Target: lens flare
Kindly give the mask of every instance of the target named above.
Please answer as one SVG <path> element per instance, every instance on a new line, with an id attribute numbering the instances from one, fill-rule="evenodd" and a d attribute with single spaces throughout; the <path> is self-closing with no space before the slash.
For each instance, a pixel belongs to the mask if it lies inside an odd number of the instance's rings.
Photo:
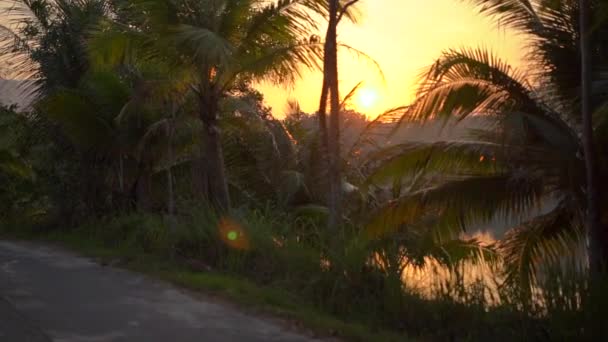
<path id="1" fill-rule="evenodd" d="M 238 236 L 238 232 L 234 231 L 230 231 L 229 233 L 228 231 L 227 237 L 230 241 L 234 241 L 237 240 Z"/>
<path id="2" fill-rule="evenodd" d="M 219 223 L 219 234 L 222 241 L 229 247 L 235 249 L 244 250 L 248 250 L 250 246 L 249 240 L 245 231 L 239 223 L 229 218 L 222 218 Z"/>

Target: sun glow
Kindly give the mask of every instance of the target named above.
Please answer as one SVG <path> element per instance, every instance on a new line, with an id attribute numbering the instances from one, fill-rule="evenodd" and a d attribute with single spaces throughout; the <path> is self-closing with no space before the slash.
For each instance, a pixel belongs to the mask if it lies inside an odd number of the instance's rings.
<path id="1" fill-rule="evenodd" d="M 353 109 L 364 113 L 371 118 L 389 109 L 410 104 L 415 99 L 421 75 L 447 49 L 453 48 L 485 46 L 515 67 L 523 67 L 527 65 L 522 52 L 526 37 L 516 34 L 484 15 L 479 15 L 475 6 L 467 2 L 450 0 L 407 1 L 402 0 L 359 0 L 362 19 L 355 24 L 343 20 L 338 28 L 340 42 L 349 48 L 339 49 L 339 68 L 340 96 L 347 94 L 360 82 L 365 82 L 363 88 L 372 87 L 377 90 L 380 97 L 370 110 L 360 102 L 357 93 L 352 100 Z M 278 118 L 284 118 L 287 99 L 297 100 L 306 114 L 318 111 L 324 73 L 318 70 L 310 71 L 303 69 L 301 78 L 291 87 L 266 82 L 258 86 L 269 106 L 273 107 L 273 114 Z M 321 21 L 318 35 L 325 36 L 325 21 Z M 350 48 L 363 52 L 374 61 L 369 60 Z M 378 66 L 383 70 L 383 75 L 379 75 Z"/>
<path id="2" fill-rule="evenodd" d="M 359 90 L 356 96 L 356 103 L 357 107 L 364 111 L 369 111 L 373 109 L 379 102 L 380 98 L 380 94 L 378 90 L 370 87 L 366 87 Z M 365 114 L 371 114 L 370 112 Z"/>

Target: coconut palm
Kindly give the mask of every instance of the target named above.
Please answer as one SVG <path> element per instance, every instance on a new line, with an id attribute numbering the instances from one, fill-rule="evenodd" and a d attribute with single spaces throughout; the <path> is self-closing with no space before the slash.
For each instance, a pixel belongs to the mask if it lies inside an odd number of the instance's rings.
<path id="1" fill-rule="evenodd" d="M 232 97 L 225 99 L 222 108 L 222 118 L 220 122 L 223 132 L 222 144 L 225 148 L 226 160 L 230 186 L 242 197 L 255 200 L 260 203 L 271 201 L 284 207 L 290 204 L 293 197 L 301 185 L 301 176 L 296 168 L 297 164 L 296 143 L 282 123 L 270 114 L 270 108 L 260 107 L 262 101 L 261 94 L 247 86 L 243 86 L 240 91 L 234 93 Z"/>
<path id="2" fill-rule="evenodd" d="M 109 13 L 109 2 L 98 0 L 57 1 L 37 0 L 2 0 L 0 4 L 4 26 L 0 26 L 0 56 L 10 67 L 5 77 L 20 79 L 22 95 L 33 104 L 30 109 L 35 109 L 37 100 L 42 100 L 45 96 L 70 88 L 74 89 L 80 86 L 88 66 L 88 60 L 84 44 L 90 29 Z M 35 110 L 30 113 L 32 119 L 41 129 L 35 130 L 41 140 L 52 141 L 56 149 L 50 148 L 53 152 L 62 151 L 55 155 L 56 161 L 48 170 L 58 181 L 53 183 L 53 195 L 58 197 L 65 219 L 81 202 L 72 203 L 75 193 L 92 192 L 97 178 L 90 175 L 95 169 L 87 167 L 90 155 L 75 153 L 67 135 L 53 122 L 45 117 L 39 116 L 40 112 Z M 77 181 L 66 182 L 65 172 L 78 172 Z M 86 112 L 79 120 L 88 117 Z"/>
<path id="3" fill-rule="evenodd" d="M 338 0 L 329 0 L 328 17 L 328 26 L 325 39 L 323 65 L 323 77 L 320 104 L 318 114 L 319 118 L 321 145 L 321 151 L 325 153 L 328 165 L 329 192 L 328 197 L 329 217 L 328 224 L 330 229 L 335 229 L 342 222 L 342 188 L 340 142 L 340 112 L 343 107 L 340 103 L 338 69 L 338 49 L 337 32 L 338 24 L 351 7 L 357 4 L 359 0 L 353 0 L 342 2 Z M 326 119 L 328 100 L 329 98 L 329 124 Z"/>
<path id="4" fill-rule="evenodd" d="M 579 95 L 580 73 L 573 65 L 580 65 L 577 24 L 578 18 L 577 0 L 552 2 L 519 0 L 505 1 L 477 0 L 482 12 L 496 17 L 500 22 L 525 35 L 530 52 L 530 69 L 523 71 L 512 67 L 484 49 L 446 51 L 425 74 L 416 101 L 402 112 L 401 121 L 455 120 L 476 126 L 465 140 L 430 143 L 413 143 L 390 147 L 376 154 L 372 160 L 376 167 L 369 181 L 380 184 L 395 180 L 411 182 L 419 190 L 411 191 L 384 206 L 373 221 L 373 226 L 388 227 L 425 220 L 440 232 L 462 231 L 474 224 L 487 224 L 496 217 L 521 223 L 507 232 L 500 244 L 507 264 L 508 280 L 529 286 L 543 261 L 555 261 L 565 254 L 574 251 L 583 241 L 581 232 L 586 210 L 585 191 L 585 171 L 580 134 Z M 596 131 L 604 131 L 605 108 L 600 105 L 606 101 L 608 59 L 603 58 L 605 47 L 598 34 L 592 41 L 593 47 L 593 108 L 598 118 Z M 602 170 L 606 167 L 606 155 L 599 152 L 595 159 Z M 605 135 L 596 135 L 595 146 L 604 145 Z M 596 31 L 606 30 L 606 25 L 598 21 Z"/>
<path id="5" fill-rule="evenodd" d="M 4 25 L 0 25 L 0 57 L 11 66 L 6 77 L 29 80 L 24 88 L 26 95 L 42 95 L 62 87 L 77 87 L 88 66 L 85 43 L 89 33 L 110 11 L 109 2 L 104 0 L 1 0 L 0 7 Z"/>
<path id="6" fill-rule="evenodd" d="M 581 87 L 580 94 L 581 98 L 582 134 L 582 143 L 585 159 L 586 170 L 587 214 L 587 233 L 589 244 L 589 252 L 590 270 L 592 274 L 597 275 L 608 271 L 608 251 L 603 251 L 604 248 L 608 250 L 608 246 L 601 246 L 608 241 L 608 234 L 603 231 L 607 228 L 602 225 L 599 208 L 600 194 L 598 186 L 597 188 L 598 177 L 595 159 L 596 159 L 593 137 L 593 121 L 591 109 L 591 91 L 592 81 L 590 47 L 590 4 L 588 0 L 579 0 L 580 51 L 581 59 Z"/>
<path id="7" fill-rule="evenodd" d="M 118 13 L 127 13 L 130 27 L 138 28 L 127 32 L 135 39 L 155 51 L 154 56 L 190 66 L 197 79 L 191 86 L 198 96 L 200 120 L 205 124 L 202 136 L 204 150 L 203 155 L 206 166 L 203 179 L 208 191 L 207 196 L 218 208 L 229 209 L 230 202 L 218 121 L 221 101 L 236 85 L 243 81 L 264 79 L 276 82 L 293 82 L 299 74 L 301 67 L 318 67 L 320 53 L 318 39 L 310 37 L 310 28 L 316 25 L 309 11 L 325 12 L 323 1 L 305 0 L 284 0 L 270 3 L 259 0 L 235 1 L 141 0 L 124 2 L 119 5 Z M 125 32 L 124 26 L 117 26 Z"/>
<path id="8" fill-rule="evenodd" d="M 162 65 L 156 64 L 145 67 L 153 72 L 144 72 L 136 76 L 137 85 L 128 101 L 114 119 L 114 123 L 118 128 L 123 140 L 119 142 L 118 156 L 119 162 L 120 188 L 124 193 L 124 162 L 131 162 L 132 173 L 132 189 L 135 193 L 140 208 L 149 210 L 151 203 L 152 176 L 162 172 L 166 173 L 167 211 L 171 216 L 175 211 L 175 198 L 173 168 L 181 164 L 191 162 L 199 148 L 198 140 L 194 137 L 199 134 L 201 129 L 187 104 L 193 95 L 185 87 L 188 77 L 177 70 L 171 70 Z"/>
<path id="9" fill-rule="evenodd" d="M 176 164 L 191 160 L 193 147 L 192 134 L 201 130 L 192 123 L 190 113 L 182 109 L 182 104 L 189 95 L 187 84 L 188 77 L 185 71 L 177 69 L 158 63 L 150 64 L 133 58 L 127 63 L 118 65 L 101 63 L 99 56 L 93 55 L 90 71 L 85 74 L 77 87 L 57 90 L 37 102 L 37 111 L 59 126 L 61 130 L 69 139 L 71 148 L 84 158 L 82 165 L 96 175 L 89 180 L 97 183 L 98 190 L 120 198 L 119 202 L 115 197 L 112 201 L 126 206 L 131 199 L 141 208 L 151 207 L 150 199 L 151 177 L 162 170 L 168 173 L 168 188 L 172 190 L 171 168 Z M 173 213 L 174 201 L 172 194 L 168 202 L 169 211 Z"/>

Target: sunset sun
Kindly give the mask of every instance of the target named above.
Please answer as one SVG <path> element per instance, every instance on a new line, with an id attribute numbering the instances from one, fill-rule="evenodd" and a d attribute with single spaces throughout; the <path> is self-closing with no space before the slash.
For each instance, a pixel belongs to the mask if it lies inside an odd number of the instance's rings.
<path id="1" fill-rule="evenodd" d="M 356 97 L 356 103 L 358 107 L 362 110 L 371 110 L 378 102 L 380 98 L 380 95 L 377 89 L 367 87 L 360 90 Z"/>

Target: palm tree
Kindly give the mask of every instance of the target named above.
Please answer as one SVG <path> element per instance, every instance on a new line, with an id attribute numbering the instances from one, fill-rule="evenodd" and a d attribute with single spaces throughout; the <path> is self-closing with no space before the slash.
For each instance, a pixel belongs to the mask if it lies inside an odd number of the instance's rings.
<path id="1" fill-rule="evenodd" d="M 302 187 L 302 176 L 297 168 L 297 148 L 296 143 L 283 124 L 272 116 L 269 108 L 263 106 L 263 96 L 248 85 L 242 85 L 238 91 L 234 92 L 230 98 L 226 98 L 222 106 L 222 119 L 220 123 L 224 133 L 222 143 L 226 152 L 226 163 L 231 187 L 238 191 L 234 193 L 244 198 L 252 199 L 258 203 L 273 202 L 284 208 L 291 204 L 294 196 Z"/>
<path id="2" fill-rule="evenodd" d="M 60 0 L 53 1 L 45 0 L 2 0 L 0 4 L 4 26 L 0 26 L 0 57 L 12 66 L 6 77 L 22 79 L 22 96 L 33 99 L 29 114 L 36 125 L 45 128 L 36 131 L 40 138 L 52 141 L 53 147 L 49 146 L 50 153 L 55 153 L 55 163 L 49 167 L 47 176 L 55 177 L 51 191 L 51 196 L 56 197 L 63 218 L 68 219 L 80 203 L 73 194 L 91 193 L 96 191 L 98 178 L 90 176 L 97 172 L 91 161 L 99 162 L 94 157 L 76 150 L 63 130 L 54 122 L 37 110 L 37 100 L 43 100 L 45 96 L 61 92 L 68 88 L 77 89 L 83 82 L 83 77 L 89 68 L 85 45 L 90 30 L 108 14 L 110 9 L 109 2 L 102 0 L 78 0 L 74 1 Z M 77 181 L 65 179 L 65 172 L 78 173 Z"/>
<path id="3" fill-rule="evenodd" d="M 166 172 L 167 212 L 170 217 L 175 213 L 175 201 L 174 178 L 172 169 L 180 164 L 190 162 L 195 159 L 195 153 L 199 148 L 199 142 L 194 136 L 200 134 L 200 128 L 186 104 L 193 97 L 186 87 L 188 76 L 166 66 L 156 63 L 145 67 L 155 70 L 152 74 L 145 72 L 137 76 L 137 87 L 114 120 L 125 140 L 120 145 L 119 166 L 122 171 L 123 159 L 130 160 L 136 164 L 134 186 L 137 199 L 141 209 L 145 209 L 150 206 L 146 202 L 150 196 L 151 178 L 155 173 Z M 131 65 L 131 69 L 137 66 Z"/>
<path id="4" fill-rule="evenodd" d="M 590 5 L 588 0 L 580 0 L 579 5 L 580 18 L 579 22 L 580 28 L 581 77 L 581 102 L 582 126 L 582 142 L 585 159 L 587 185 L 586 189 L 587 195 L 587 238 L 589 246 L 588 250 L 589 264 L 591 273 L 595 275 L 607 272 L 608 256 L 608 246 L 601 246 L 608 243 L 608 233 L 604 232 L 608 227 L 602 224 L 600 214 L 600 194 L 598 186 L 597 188 L 598 179 L 596 167 L 593 134 L 593 130 L 591 102 L 592 70 L 590 51 Z"/>
<path id="5" fill-rule="evenodd" d="M 7 77 L 28 80 L 27 85 L 24 89 L 27 95 L 42 95 L 62 87 L 77 87 L 88 66 L 85 42 L 90 32 L 110 11 L 109 1 L 104 0 L 0 0 L 1 15 L 5 18 L 4 25 L 0 25 L 0 56 L 11 65 Z"/>
<path id="6" fill-rule="evenodd" d="M 507 1 L 477 0 L 482 12 L 496 17 L 499 21 L 527 37 L 531 66 L 526 72 L 513 68 L 485 50 L 452 50 L 445 52 L 426 73 L 415 102 L 402 111 L 401 122 L 409 120 L 425 122 L 433 118 L 468 123 L 474 127 L 466 140 L 431 143 L 412 143 L 392 147 L 376 154 L 372 160 L 376 167 L 370 181 L 381 183 L 394 178 L 424 185 L 417 191 L 412 191 L 383 207 L 373 223 L 378 226 L 390 226 L 433 218 L 429 223 L 443 231 L 463 230 L 476 223 L 487 223 L 496 217 L 524 222 L 507 232 L 500 244 L 507 263 L 508 279 L 528 285 L 533 281 L 542 262 L 556 260 L 581 244 L 585 207 L 585 166 L 580 133 L 579 96 L 580 72 L 572 65 L 579 65 L 578 1 L 551 2 L 518 0 Z M 592 110 L 599 119 L 595 131 L 603 131 L 607 84 L 604 71 L 608 69 L 608 60 L 602 57 L 605 51 L 600 40 L 592 39 L 593 81 Z M 602 170 L 606 167 L 606 154 L 597 154 L 594 159 Z M 604 144 L 605 136 L 599 134 L 594 141 L 595 147 Z M 605 30 L 607 26 L 598 22 L 596 30 Z M 548 201 L 556 204 L 547 208 Z M 601 191 L 605 185 L 597 184 Z"/>
<path id="7" fill-rule="evenodd" d="M 73 196 L 85 198 L 87 206 L 95 212 L 101 209 L 100 204 L 113 191 L 108 185 L 109 180 L 118 178 L 121 185 L 120 193 L 124 190 L 125 168 L 115 177 L 115 167 L 120 158 L 120 166 L 124 166 L 122 157 L 130 139 L 127 132 L 117 125 L 114 119 L 120 112 L 131 96 L 132 89 L 115 74 L 107 71 L 90 72 L 83 76 L 77 87 L 57 89 L 36 102 L 35 107 L 36 113 L 47 119 L 66 140 L 62 145 L 64 151 L 69 151 L 78 158 L 74 161 L 78 169 L 81 187 L 74 190 Z M 131 130 L 130 134 L 134 134 L 136 130 Z"/>
<path id="8" fill-rule="evenodd" d="M 84 177 L 88 183 L 95 184 L 90 203 L 95 203 L 94 199 L 112 195 L 112 202 L 124 208 L 131 201 L 143 210 L 150 207 L 151 176 L 163 170 L 169 173 L 167 187 L 172 190 L 171 168 L 177 163 L 192 160 L 188 156 L 193 145 L 191 135 L 196 129 L 189 120 L 190 116 L 178 111 L 189 94 L 187 84 L 189 78 L 187 72 L 159 63 L 151 63 L 139 60 L 134 56 L 120 64 L 114 64 L 104 56 L 91 53 L 90 70 L 83 76 L 77 87 L 58 89 L 37 102 L 37 111 L 60 127 L 61 132 L 69 139 L 70 147 L 83 157 L 83 167 L 90 177 Z M 170 193 L 167 208 L 173 214 L 174 198 Z"/>
<path id="9" fill-rule="evenodd" d="M 325 40 L 324 51 L 323 76 L 320 106 L 318 114 L 322 142 L 321 147 L 323 152 L 327 153 L 329 188 L 328 204 L 329 210 L 328 227 L 333 230 L 341 223 L 342 215 L 342 180 L 340 168 L 341 161 L 340 150 L 340 114 L 341 108 L 339 91 L 337 27 L 344 15 L 349 13 L 349 8 L 356 4 L 359 0 L 352 0 L 344 2 L 337 0 L 329 0 L 328 25 Z M 329 126 L 327 124 L 326 115 L 328 98 L 329 96 L 330 114 Z"/>
<path id="10" fill-rule="evenodd" d="M 130 30 L 129 34 L 152 45 L 160 57 L 178 64 L 189 65 L 197 79 L 191 86 L 198 98 L 199 118 L 205 127 L 201 136 L 205 165 L 203 182 L 208 190 L 207 196 L 219 209 L 226 210 L 230 208 L 230 199 L 221 143 L 219 121 L 220 102 L 239 82 L 262 79 L 278 82 L 293 82 L 298 75 L 301 67 L 317 68 L 320 55 L 316 39 L 309 39 L 309 27 L 314 27 L 315 23 L 309 11 L 325 12 L 321 1 L 305 0 L 283 0 L 269 3 L 261 0 L 229 1 L 155 0 L 123 1 L 119 7 L 119 13 L 127 13 L 132 27 L 136 27 L 135 31 Z"/>

